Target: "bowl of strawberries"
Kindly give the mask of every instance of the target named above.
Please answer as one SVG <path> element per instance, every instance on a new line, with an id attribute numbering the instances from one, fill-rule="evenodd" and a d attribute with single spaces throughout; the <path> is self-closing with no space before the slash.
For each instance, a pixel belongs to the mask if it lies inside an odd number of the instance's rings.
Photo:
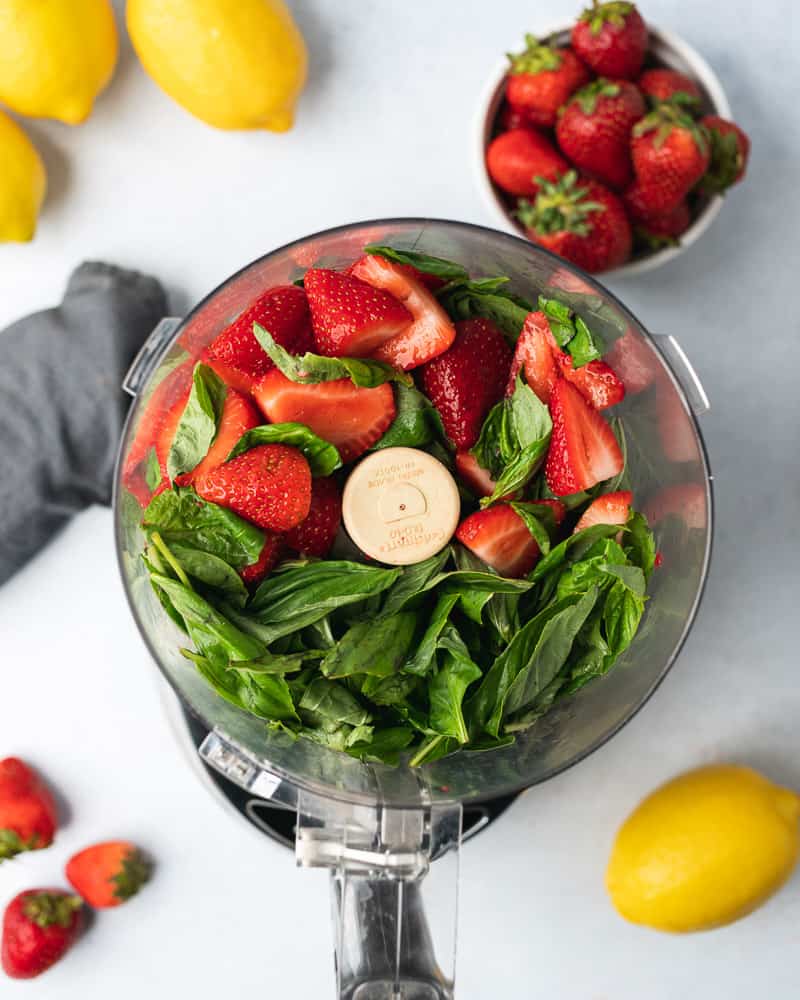
<path id="1" fill-rule="evenodd" d="M 647 25 L 634 4 L 618 0 L 606 3 L 593 2 L 572 26 L 559 26 L 542 40 L 526 34 L 524 49 L 513 54 L 492 74 L 479 116 L 476 146 L 479 184 L 495 217 L 506 229 L 524 236 L 592 273 L 637 274 L 662 265 L 692 244 L 707 230 L 722 208 L 724 191 L 744 177 L 749 153 L 749 138 L 730 118 L 731 110 L 720 81 L 703 57 L 683 40 L 668 31 Z"/>

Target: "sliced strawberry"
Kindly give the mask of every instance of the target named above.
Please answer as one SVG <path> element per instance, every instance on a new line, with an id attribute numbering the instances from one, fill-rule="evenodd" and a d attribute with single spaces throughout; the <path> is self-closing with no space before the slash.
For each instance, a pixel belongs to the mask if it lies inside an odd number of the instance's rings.
<path id="1" fill-rule="evenodd" d="M 531 502 L 537 505 L 549 507 L 553 512 L 556 527 L 560 526 L 563 521 L 566 514 L 566 507 L 561 501 L 552 499 L 544 499 Z"/>
<path id="2" fill-rule="evenodd" d="M 621 471 L 624 460 L 618 443 L 610 427 L 599 413 L 588 405 L 579 391 L 564 379 L 559 379 L 552 391 L 549 404 L 553 425 L 551 440 L 546 462 L 545 473 L 549 489 L 558 496 L 566 496 L 589 488 Z"/>
<path id="3" fill-rule="evenodd" d="M 523 369 L 527 382 L 542 402 L 547 403 L 558 376 L 554 355 L 558 348 L 549 326 L 549 322 L 544 312 L 537 311 L 528 314 L 517 341 L 506 391 L 507 396 L 514 392 L 517 376 Z"/>
<path id="4" fill-rule="evenodd" d="M 389 382 L 373 388 L 358 388 L 348 379 L 311 384 L 294 383 L 276 369 L 267 374 L 254 388 L 254 397 L 269 421 L 274 423 L 295 421 L 306 424 L 315 433 L 336 446 L 344 462 L 352 461 L 374 444 L 390 426 L 396 415 L 394 396 Z"/>
<path id="5" fill-rule="evenodd" d="M 372 356 L 406 371 L 418 366 L 447 351 L 455 338 L 455 329 L 446 313 L 428 289 L 419 281 L 410 275 L 408 268 L 375 255 L 368 255 L 355 262 L 351 269 L 352 274 L 375 287 L 388 291 L 406 307 L 414 319 L 408 328 L 383 344 Z"/>
<path id="6" fill-rule="evenodd" d="M 499 503 L 472 514 L 462 521 L 456 532 L 456 538 L 503 577 L 523 577 L 531 570 L 537 561 L 540 553 L 539 547 L 521 517 L 507 503 Z"/>
<path id="7" fill-rule="evenodd" d="M 424 272 L 409 264 L 401 264 L 395 261 L 395 267 L 409 278 L 414 280 L 425 286 L 429 290 L 434 292 L 446 284 L 446 280 L 436 275 Z M 354 269 L 361 259 L 360 258 L 344 270 L 346 274 L 352 275 Z"/>
<path id="8" fill-rule="evenodd" d="M 307 272 L 304 281 L 311 314 L 315 340 L 319 353 L 329 356 L 367 357 L 383 343 L 410 325 L 413 318 L 408 310 L 389 293 L 348 274 L 326 269 L 315 269 Z"/>
<path id="9" fill-rule="evenodd" d="M 256 446 L 195 480 L 196 491 L 202 498 L 228 508 L 266 530 L 278 532 L 287 531 L 301 522 L 308 514 L 311 498 L 311 475 L 308 462 L 298 449 L 278 444 Z"/>
<path id="10" fill-rule="evenodd" d="M 253 335 L 253 323 L 257 322 L 270 332 L 277 343 L 293 354 L 301 354 L 312 349 L 313 341 L 309 310 L 305 292 L 299 287 L 288 285 L 268 289 L 213 341 L 203 353 L 202 358 L 228 385 L 246 393 L 251 390 L 253 383 L 275 366 Z"/>
<path id="11" fill-rule="evenodd" d="M 578 389 L 587 401 L 596 409 L 605 409 L 621 402 L 625 395 L 625 385 L 610 366 L 602 360 L 594 360 L 578 368 L 574 368 L 572 358 L 566 352 L 556 351 L 555 359 L 562 376 Z"/>
<path id="12" fill-rule="evenodd" d="M 188 485 L 223 463 L 245 432 L 261 424 L 262 418 L 258 410 L 248 397 L 230 387 L 226 393 L 217 433 L 204 459 L 190 472 L 176 478 L 176 483 L 181 486 Z"/>
<path id="13" fill-rule="evenodd" d="M 301 554 L 323 558 L 328 554 L 338 531 L 341 520 L 342 498 L 339 486 L 332 477 L 321 477 L 313 479 L 310 511 L 306 518 L 286 535 L 287 544 Z"/>
<path id="14" fill-rule="evenodd" d="M 457 338 L 446 351 L 424 365 L 421 370 L 423 390 L 441 415 L 445 431 L 459 449 L 469 448 L 477 441 L 484 418 L 494 404 L 502 397 L 512 358 L 512 352 L 502 332 L 492 321 L 484 318 L 461 320 L 455 324 Z"/>
<path id="15" fill-rule="evenodd" d="M 239 574 L 245 584 L 252 585 L 256 584 L 266 577 L 282 558 L 286 550 L 285 536 L 271 532 L 266 532 L 264 544 L 257 561 L 243 568 Z"/>
<path id="16" fill-rule="evenodd" d="M 162 425 L 168 412 L 178 399 L 185 396 L 190 386 L 195 362 L 189 358 L 161 381 L 153 391 L 138 422 L 135 435 L 125 460 L 123 472 L 123 482 L 131 478 L 141 462 L 145 459 L 150 448 L 155 446 Z"/>
<path id="17" fill-rule="evenodd" d="M 623 525 L 627 522 L 633 497 L 631 491 L 619 491 L 600 496 L 589 505 L 577 523 L 573 533 L 598 524 Z"/>
<path id="18" fill-rule="evenodd" d="M 458 451 L 455 457 L 455 464 L 459 476 L 470 490 L 478 497 L 490 496 L 494 491 L 496 484 L 486 469 L 481 466 L 475 456 L 469 451 Z"/>

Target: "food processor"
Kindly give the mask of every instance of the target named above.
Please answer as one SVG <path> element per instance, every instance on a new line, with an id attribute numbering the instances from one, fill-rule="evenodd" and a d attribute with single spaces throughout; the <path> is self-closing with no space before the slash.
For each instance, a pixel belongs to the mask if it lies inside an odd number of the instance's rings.
<path id="1" fill-rule="evenodd" d="M 571 265 L 523 239 L 474 225 L 430 219 L 400 219 L 358 223 L 322 232 L 269 253 L 224 282 L 184 319 L 165 318 L 147 341 L 128 374 L 125 387 L 134 400 L 122 440 L 115 484 L 115 528 L 119 563 L 129 604 L 148 649 L 190 716 L 201 760 L 244 794 L 244 800 L 261 802 L 287 816 L 288 842 L 293 828 L 297 865 L 328 869 L 331 875 L 337 996 L 343 1000 L 437 1000 L 454 996 L 458 868 L 465 818 L 488 803 L 507 805 L 517 793 L 576 764 L 611 737 L 641 708 L 672 666 L 696 616 L 709 564 L 712 534 L 711 476 L 696 418 L 709 407 L 703 389 L 678 343 L 669 335 L 651 336 L 610 292 Z M 294 740 L 220 698 L 179 651 L 186 639 L 164 612 L 152 588 L 142 561 L 141 507 L 124 489 L 119 477 L 137 425 L 156 381 L 188 357 L 196 357 L 263 289 L 297 280 L 308 266 L 344 267 L 360 255 L 365 244 L 379 243 L 458 261 L 473 277 L 505 275 L 511 290 L 533 302 L 540 293 L 563 300 L 610 344 L 608 358 L 627 385 L 627 397 L 618 408 L 626 427 L 628 470 L 637 508 L 649 515 L 659 550 L 659 567 L 651 578 L 646 615 L 634 641 L 609 674 L 561 701 L 512 744 L 488 752 L 461 751 L 418 768 L 369 764 L 303 739 Z"/>

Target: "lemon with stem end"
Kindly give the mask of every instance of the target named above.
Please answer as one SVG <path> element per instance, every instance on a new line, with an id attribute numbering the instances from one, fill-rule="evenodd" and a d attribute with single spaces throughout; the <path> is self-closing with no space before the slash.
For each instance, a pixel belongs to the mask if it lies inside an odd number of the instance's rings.
<path id="1" fill-rule="evenodd" d="M 128 0 L 126 18 L 131 41 L 146 71 L 169 96 L 197 118 L 220 129 L 265 129 L 282 133 L 293 125 L 295 104 L 306 80 L 307 56 L 304 41 L 283 0 L 152 0 Z"/>
<path id="2" fill-rule="evenodd" d="M 686 932 L 710 929 L 738 920 L 764 902 L 789 878 L 800 854 L 800 796 L 791 790 L 774 784 L 752 769 L 738 765 L 722 764 L 702 767 L 672 779 L 649 795 L 626 820 L 616 837 L 606 875 L 606 886 L 616 908 L 627 920 L 664 931 Z"/>
<path id="3" fill-rule="evenodd" d="M 29 242 L 35 234 L 38 216 L 46 191 L 46 171 L 38 152 L 24 131 L 11 117 L 0 111 L 0 206 L 0 242 Z"/>
<path id="4" fill-rule="evenodd" d="M 113 77 L 118 55 L 118 38 L 111 0 L 3 0 L 0 4 L 0 101 L 17 113 L 29 116 L 54 118 L 69 124 L 78 124 L 89 116 L 96 98 Z"/>

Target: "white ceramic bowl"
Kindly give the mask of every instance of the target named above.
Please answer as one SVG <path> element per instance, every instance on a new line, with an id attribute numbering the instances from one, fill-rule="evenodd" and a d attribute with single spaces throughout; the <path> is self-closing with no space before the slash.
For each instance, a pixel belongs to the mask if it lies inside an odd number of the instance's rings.
<path id="1" fill-rule="evenodd" d="M 488 81 L 479 105 L 473 144 L 476 176 L 485 200 L 499 227 L 515 234 L 525 236 L 525 230 L 510 214 L 498 190 L 490 179 L 485 163 L 485 154 L 504 95 L 508 63 L 505 58 L 497 67 Z M 685 41 L 667 30 L 650 27 L 649 53 L 659 65 L 680 71 L 697 82 L 703 94 L 704 112 L 730 119 L 731 110 L 720 81 L 703 57 Z M 707 230 L 721 209 L 724 199 L 717 194 L 706 200 L 689 228 L 681 237 L 677 245 L 637 256 L 621 267 L 603 273 L 605 277 L 628 277 L 650 271 L 679 255 Z M 552 38 L 559 45 L 568 44 L 571 28 L 560 25 L 548 32 L 540 32 L 538 38 Z"/>

